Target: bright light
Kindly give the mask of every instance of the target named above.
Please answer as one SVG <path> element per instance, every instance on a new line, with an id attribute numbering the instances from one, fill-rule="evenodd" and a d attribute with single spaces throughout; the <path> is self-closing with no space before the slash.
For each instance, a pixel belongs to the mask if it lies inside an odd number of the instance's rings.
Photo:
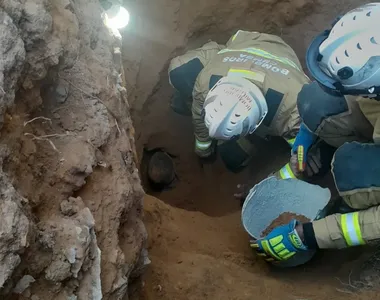
<path id="1" fill-rule="evenodd" d="M 119 10 L 113 17 L 111 13 L 106 13 L 106 26 L 114 30 L 116 29 L 120 29 L 125 27 L 128 25 L 130 17 L 129 12 L 124 7 L 120 6 Z"/>

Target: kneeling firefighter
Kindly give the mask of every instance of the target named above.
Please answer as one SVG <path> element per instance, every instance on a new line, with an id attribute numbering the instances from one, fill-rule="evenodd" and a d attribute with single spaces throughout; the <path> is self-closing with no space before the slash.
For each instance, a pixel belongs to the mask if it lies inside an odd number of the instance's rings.
<path id="1" fill-rule="evenodd" d="M 175 97 L 172 101 L 172 108 L 179 113 L 192 115 L 195 138 L 195 152 L 203 160 L 212 160 L 217 149 L 227 167 L 232 171 L 238 171 L 246 165 L 255 152 L 253 132 L 257 137 L 276 136 L 282 137 L 292 144 L 300 126 L 300 119 L 296 103 L 297 95 L 303 85 L 309 82 L 294 51 L 280 38 L 273 35 L 254 32 L 248 32 L 239 30 L 228 42 L 225 47 L 211 42 L 196 50 L 191 51 L 182 56 L 174 58 L 171 62 L 169 69 L 169 81 L 176 91 Z"/>
<path id="2" fill-rule="evenodd" d="M 336 187 L 340 196 L 327 217 L 313 222 L 303 224 L 293 221 L 287 225 L 276 228 L 266 237 L 253 242 L 252 246 L 269 260 L 286 260 L 302 250 L 313 249 L 343 248 L 369 244 L 380 240 L 380 89 L 380 33 L 378 29 L 380 25 L 380 3 L 371 3 L 350 11 L 336 22 L 331 29 L 317 36 L 309 47 L 307 54 L 307 63 L 309 70 L 317 82 L 305 84 L 298 96 L 298 106 L 304 128 L 297 138 L 312 144 L 317 136 L 329 144 L 337 148 L 331 165 Z"/>

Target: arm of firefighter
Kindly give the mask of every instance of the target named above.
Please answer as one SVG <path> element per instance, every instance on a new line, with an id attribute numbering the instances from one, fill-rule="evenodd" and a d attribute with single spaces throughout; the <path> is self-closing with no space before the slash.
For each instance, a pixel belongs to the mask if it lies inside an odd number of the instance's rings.
<path id="1" fill-rule="evenodd" d="M 340 207 L 342 209 L 344 205 L 356 211 L 351 213 L 337 214 L 330 215 L 325 218 L 312 223 L 316 242 L 320 248 L 344 248 L 354 246 L 363 245 L 380 238 L 380 210 L 379 189 L 380 185 L 379 172 L 380 163 L 378 159 L 380 152 L 380 145 L 374 144 L 366 144 L 355 142 L 343 144 L 335 153 L 332 164 L 332 171 L 337 189 L 344 202 Z"/>
<path id="2" fill-rule="evenodd" d="M 192 115 L 195 139 L 195 151 L 198 156 L 204 158 L 209 156 L 213 153 L 212 140 L 209 136 L 209 133 L 204 121 L 204 117 L 202 113 L 204 101 L 207 94 L 203 93 L 200 89 L 197 82 L 194 88 L 193 94 Z"/>
<path id="3" fill-rule="evenodd" d="M 372 241 L 379 240 L 380 236 L 380 206 L 376 206 L 365 210 L 343 214 L 337 214 L 331 215 L 319 220 L 309 223 L 303 224 L 303 232 L 305 243 L 309 248 L 332 249 L 339 249 L 368 244 Z"/>
<path id="4" fill-rule="evenodd" d="M 294 165 L 295 165 L 298 163 L 293 161 L 295 156 L 292 156 L 290 162 L 283 166 L 280 170 L 277 171 L 272 175 L 279 179 L 288 179 L 292 178 L 294 179 L 299 177 L 297 176 L 301 175 L 294 169 Z"/>

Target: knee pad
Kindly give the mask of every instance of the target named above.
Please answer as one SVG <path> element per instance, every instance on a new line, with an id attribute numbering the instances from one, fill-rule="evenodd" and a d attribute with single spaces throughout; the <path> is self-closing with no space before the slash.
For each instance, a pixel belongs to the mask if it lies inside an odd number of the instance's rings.
<path id="1" fill-rule="evenodd" d="M 204 67 L 199 58 L 195 58 L 183 64 L 175 62 L 176 58 L 172 60 L 171 65 L 169 69 L 169 79 L 171 84 L 184 98 L 188 98 L 192 97 L 192 94 L 197 77 Z M 179 65 L 175 67 L 175 65 Z"/>
<path id="2" fill-rule="evenodd" d="M 298 95 L 297 100 L 297 106 L 302 120 L 305 124 L 311 131 L 315 132 L 322 122 L 327 118 L 331 116 L 340 114 L 348 111 L 348 106 L 346 100 L 343 96 L 339 97 L 333 96 L 327 93 L 321 88 L 317 82 L 312 82 L 304 85 Z"/>
<path id="3" fill-rule="evenodd" d="M 380 188 L 380 145 L 374 144 L 364 144 L 356 142 L 348 143 L 343 145 L 336 151 L 332 165 L 336 184 L 339 192 L 346 192 L 358 189 L 363 189 Z"/>

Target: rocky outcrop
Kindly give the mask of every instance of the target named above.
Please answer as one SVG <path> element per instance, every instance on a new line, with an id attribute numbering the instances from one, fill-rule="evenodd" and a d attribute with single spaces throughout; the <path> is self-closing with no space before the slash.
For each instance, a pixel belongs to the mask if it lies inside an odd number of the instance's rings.
<path id="1" fill-rule="evenodd" d="M 29 245 L 33 222 L 28 219 L 23 207 L 26 203 L 26 199 L 19 195 L 13 187 L 6 176 L 2 173 L 0 173 L 0 193 L 1 197 L 0 208 L 0 218 L 1 222 L 0 227 L 0 287 L 4 287 L 6 283 L 11 277 L 16 268 L 20 265 L 22 254 Z"/>
<path id="2" fill-rule="evenodd" d="M 25 52 L 24 43 L 19 34 L 18 29 L 9 15 L 3 11 L 0 11 L 0 56 L 2 60 L 0 72 L 0 124 L 2 124 L 3 116 L 6 110 L 7 109 L 12 106 L 14 99 L 18 81 L 25 61 Z"/>
<path id="3" fill-rule="evenodd" d="M 101 20 L 102 8 L 97 0 L 5 0 L 0 3 L 0 115 L 1 139 L 0 154 L 2 169 L 0 173 L 0 298 L 4 299 L 21 293 L 23 298 L 38 299 L 121 299 L 127 295 L 129 278 L 139 276 L 147 263 L 145 247 L 146 232 L 141 220 L 141 202 L 143 194 L 135 163 L 134 132 L 129 113 L 126 91 L 122 83 L 122 71 L 120 55 L 121 41 L 106 28 Z"/>

